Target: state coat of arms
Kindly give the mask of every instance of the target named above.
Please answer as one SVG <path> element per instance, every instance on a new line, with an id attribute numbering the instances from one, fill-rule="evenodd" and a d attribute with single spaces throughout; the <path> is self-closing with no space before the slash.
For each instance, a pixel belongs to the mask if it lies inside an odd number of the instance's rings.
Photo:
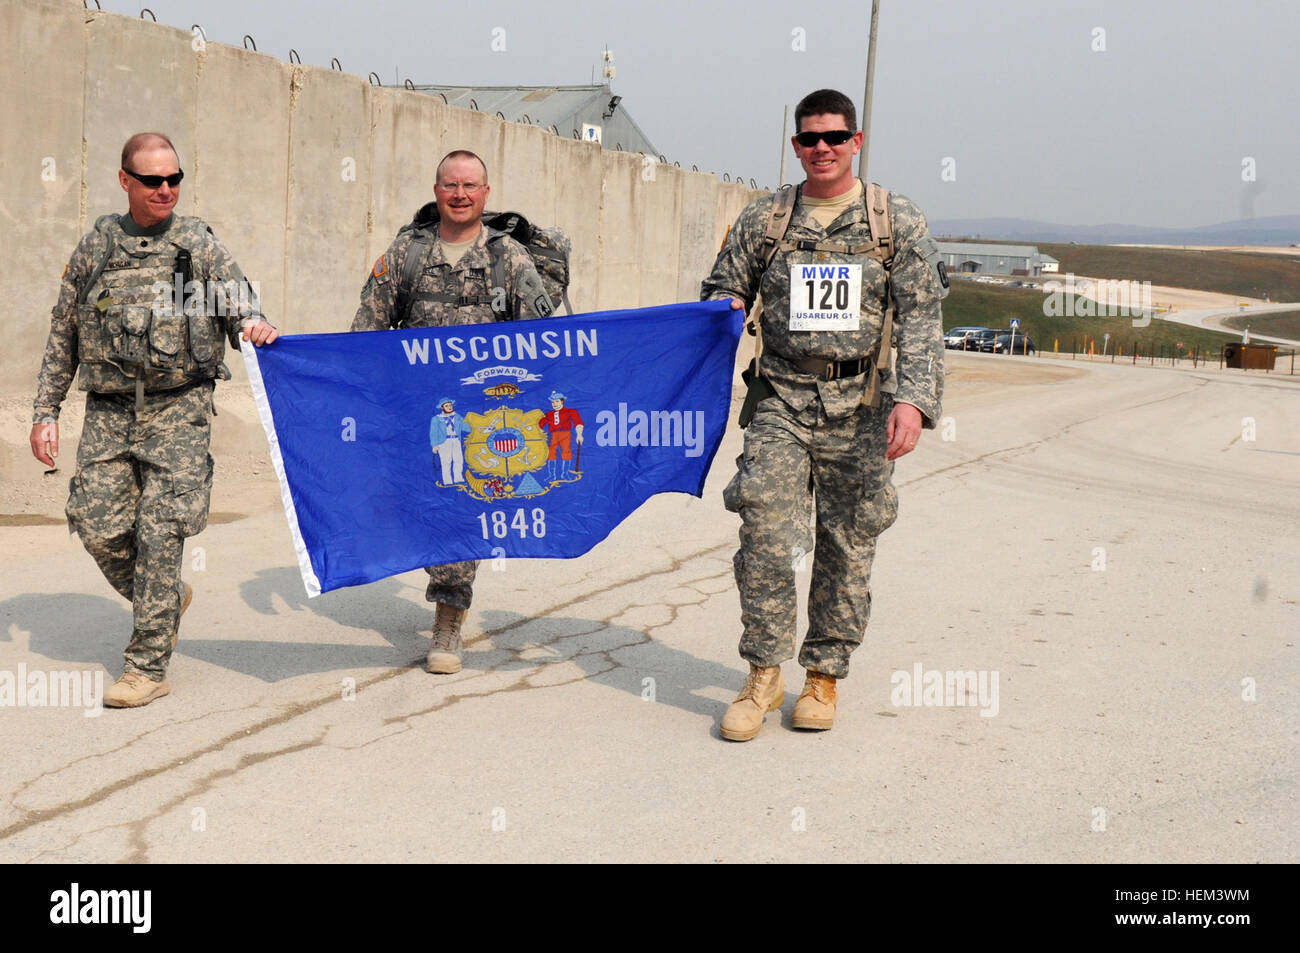
<path id="1" fill-rule="evenodd" d="M 529 399 L 526 390 L 512 380 L 482 388 L 483 397 L 496 404 L 460 413 L 456 408 L 467 400 L 450 396 L 440 397 L 430 424 L 430 439 L 439 486 L 457 488 L 480 500 L 525 499 L 542 495 L 561 485 L 580 482 L 584 424 L 579 411 L 566 405 L 567 397 L 557 389 L 550 389 L 546 408 L 536 407 L 537 398 Z M 524 382 L 541 379 L 521 368 L 493 368 L 497 372 Z M 464 383 L 482 384 L 482 372 Z M 549 392 L 544 388 L 537 391 L 538 397 Z"/>

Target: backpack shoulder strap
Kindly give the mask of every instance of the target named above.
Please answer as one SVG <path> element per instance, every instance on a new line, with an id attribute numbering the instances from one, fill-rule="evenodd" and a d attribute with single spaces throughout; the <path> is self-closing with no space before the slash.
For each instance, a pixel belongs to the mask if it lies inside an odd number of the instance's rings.
<path id="1" fill-rule="evenodd" d="M 504 233 L 500 233 L 490 230 L 487 243 L 490 259 L 490 266 L 491 284 L 489 288 L 489 294 L 495 297 L 498 287 L 505 296 L 505 309 L 501 318 L 508 320 L 513 317 L 513 296 L 508 293 L 506 278 L 505 257 L 502 239 L 507 237 Z"/>
<path id="2" fill-rule="evenodd" d="M 764 270 L 769 267 L 789 226 L 800 187 L 787 185 L 779 190 L 772 206 L 761 248 Z"/>
<path id="3" fill-rule="evenodd" d="M 84 304 L 91 288 L 104 270 L 115 248 L 115 243 L 108 226 L 118 221 L 118 216 L 114 214 L 106 214 L 98 218 L 94 225 L 94 229 L 103 235 L 105 240 L 105 249 L 97 264 L 90 274 L 79 292 L 78 299 Z"/>
<path id="4" fill-rule="evenodd" d="M 431 227 L 417 227 L 412 230 L 412 239 L 407 247 L 401 270 L 395 305 L 397 321 L 395 326 L 403 326 L 408 317 L 416 282 L 428 257 L 432 252 L 434 239 Z"/>
<path id="5" fill-rule="evenodd" d="M 864 194 L 869 225 L 877 250 L 876 255 L 887 272 L 891 269 L 895 253 L 894 238 L 892 231 L 892 223 L 888 207 L 889 199 L 889 192 L 874 183 L 865 185 Z"/>
<path id="6" fill-rule="evenodd" d="M 886 273 L 886 298 L 880 339 L 874 359 L 870 382 L 864 397 L 865 402 L 873 408 L 879 406 L 881 382 L 892 373 L 893 329 L 896 307 L 891 271 L 895 252 L 891 218 L 888 210 L 889 192 L 872 183 L 866 186 L 865 197 L 869 225 L 875 244 L 875 250 L 872 254 L 880 261 Z"/>

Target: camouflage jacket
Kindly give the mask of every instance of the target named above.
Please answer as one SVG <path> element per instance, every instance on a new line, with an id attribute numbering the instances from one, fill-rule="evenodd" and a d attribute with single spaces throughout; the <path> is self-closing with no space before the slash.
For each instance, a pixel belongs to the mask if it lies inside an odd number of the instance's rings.
<path id="1" fill-rule="evenodd" d="M 435 225 L 432 245 L 413 244 L 414 230 L 403 230 L 376 263 L 361 292 L 360 304 L 351 326 L 352 331 L 382 330 L 403 327 L 427 327 L 487 323 L 500 320 L 523 319 L 549 316 L 552 308 L 532 259 L 525 247 L 506 235 L 483 226 L 476 239 L 454 266 L 448 263 L 436 239 L 437 229 Z M 399 314 L 399 288 L 407 254 L 424 254 L 427 247 L 427 257 L 418 277 L 405 314 Z M 492 256 L 488 241 L 502 244 L 506 288 L 492 288 Z"/>
<path id="2" fill-rule="evenodd" d="M 142 228 L 126 215 L 104 217 L 81 239 L 65 268 L 39 375 L 32 421 L 58 417 L 62 403 L 80 366 L 80 389 L 107 392 L 131 392 L 135 384 L 116 367 L 96 362 L 88 355 L 95 350 L 86 334 L 87 313 L 98 296 L 111 286 L 113 297 L 130 300 L 155 313 L 174 313 L 174 295 L 159 295 L 153 285 L 165 273 L 169 281 L 178 248 L 190 251 L 192 280 L 199 283 L 182 290 L 182 310 L 191 306 L 211 316 L 214 334 L 226 336 L 235 348 L 243 324 L 263 319 L 257 298 L 230 253 L 201 219 L 174 215 L 159 225 Z M 169 370 L 151 369 L 146 378 L 150 390 L 177 386 L 185 380 L 186 369 L 179 365 Z M 222 342 L 218 336 L 214 343 L 213 369 L 220 364 Z M 188 334 L 181 330 L 178 344 L 187 348 Z M 110 259 L 104 259 L 110 240 L 114 246 Z"/>
<path id="3" fill-rule="evenodd" d="M 835 418 L 851 415 L 860 405 L 868 378 L 862 376 L 827 382 L 799 369 L 789 359 L 854 360 L 874 355 L 880 338 L 886 299 L 886 272 L 880 263 L 864 255 L 781 249 L 764 272 L 761 249 L 775 195 L 766 195 L 750 203 L 738 218 L 701 289 L 701 300 L 728 298 L 742 299 L 748 313 L 761 293 L 762 371 L 781 398 L 795 410 L 803 410 L 819 395 L 828 415 Z M 939 280 L 925 256 L 933 244 L 922 212 L 908 198 L 891 192 L 888 202 L 896 250 L 891 272 L 898 306 L 893 333 L 897 351 L 893 380 L 882 387 L 898 401 L 912 404 L 921 411 L 924 427 L 933 429 L 941 413 L 943 354 Z M 814 263 L 862 263 L 861 325 L 858 330 L 791 331 L 789 324 L 791 265 Z M 872 240 L 865 203 L 855 204 L 824 229 L 808 214 L 801 201 L 796 204 L 784 240 L 809 240 L 862 244 Z"/>

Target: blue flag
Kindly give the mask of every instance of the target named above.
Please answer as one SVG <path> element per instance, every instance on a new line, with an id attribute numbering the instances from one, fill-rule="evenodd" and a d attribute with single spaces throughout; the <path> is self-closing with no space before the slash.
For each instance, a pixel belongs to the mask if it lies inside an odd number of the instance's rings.
<path id="1" fill-rule="evenodd" d="M 716 301 L 524 321 L 387 331 L 288 336 L 263 349 L 242 344 L 250 380 L 269 443 L 308 595 L 369 582 L 427 565 L 496 557 L 575 557 L 587 552 L 651 495 L 672 490 L 699 495 L 728 421 L 735 354 L 743 313 Z"/>

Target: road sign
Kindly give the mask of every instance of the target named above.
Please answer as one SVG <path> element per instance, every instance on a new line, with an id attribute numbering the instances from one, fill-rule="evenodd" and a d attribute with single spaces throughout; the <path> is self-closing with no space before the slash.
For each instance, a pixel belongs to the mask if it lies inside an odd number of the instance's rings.
<path id="1" fill-rule="evenodd" d="M 1010 321 L 1010 326 L 1013 331 L 1018 329 L 1020 325 L 1020 320 L 1017 318 L 1012 318 Z"/>

